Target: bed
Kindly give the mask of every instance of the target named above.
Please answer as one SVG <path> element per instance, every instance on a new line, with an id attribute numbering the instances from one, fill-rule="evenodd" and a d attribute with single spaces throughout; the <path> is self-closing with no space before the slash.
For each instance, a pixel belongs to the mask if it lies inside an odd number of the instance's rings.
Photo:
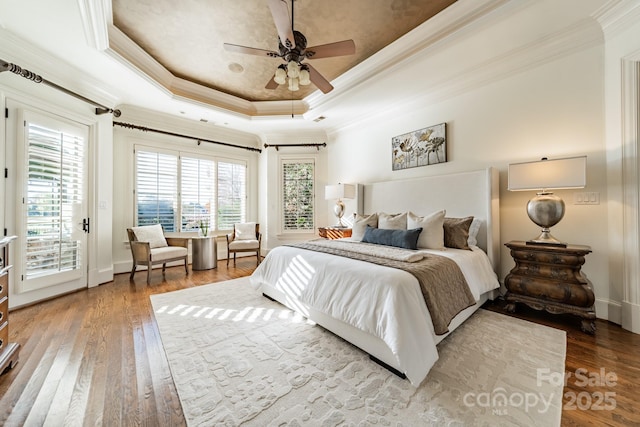
<path id="1" fill-rule="evenodd" d="M 437 344 L 467 319 L 487 300 L 495 298 L 499 285 L 495 271 L 499 265 L 498 176 L 496 169 L 489 168 L 484 170 L 406 180 L 383 182 L 363 185 L 361 197 L 363 212 L 412 212 L 426 215 L 445 208 L 447 218 L 474 217 L 479 225 L 475 245 L 470 246 L 470 250 L 446 248 L 442 250 L 426 249 L 411 252 L 427 257 L 430 253 L 455 262 L 468 284 L 475 303 L 459 312 L 448 324 L 444 333 L 436 319 L 438 334 L 415 274 L 400 269 L 336 255 L 336 249 L 321 250 L 285 245 L 272 249 L 251 277 L 251 283 L 265 295 L 298 312 L 368 353 L 377 362 L 406 378 L 416 387 L 423 381 L 438 357 Z M 318 241 L 316 245 L 336 245 L 347 248 L 362 244 L 346 241 L 333 243 Z"/>

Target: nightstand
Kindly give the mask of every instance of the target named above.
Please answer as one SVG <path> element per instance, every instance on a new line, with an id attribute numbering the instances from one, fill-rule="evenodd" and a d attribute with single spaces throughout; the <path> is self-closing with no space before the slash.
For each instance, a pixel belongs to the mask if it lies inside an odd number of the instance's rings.
<path id="1" fill-rule="evenodd" d="M 331 239 L 335 239 L 351 237 L 352 233 L 352 228 L 322 227 L 318 227 L 319 236 L 322 238 Z"/>
<path id="2" fill-rule="evenodd" d="M 543 310 L 555 314 L 568 313 L 582 318 L 581 327 L 584 332 L 592 334 L 595 332 L 595 310 L 594 303 L 595 299 L 592 284 L 581 271 L 586 255 L 591 252 L 590 246 L 574 245 L 560 247 L 528 244 L 522 241 L 512 241 L 505 244 L 510 250 L 516 265 L 506 277 L 504 282 L 507 289 L 505 298 L 507 302 L 506 309 L 511 312 L 516 311 L 516 303 L 523 303 L 537 310 Z"/>

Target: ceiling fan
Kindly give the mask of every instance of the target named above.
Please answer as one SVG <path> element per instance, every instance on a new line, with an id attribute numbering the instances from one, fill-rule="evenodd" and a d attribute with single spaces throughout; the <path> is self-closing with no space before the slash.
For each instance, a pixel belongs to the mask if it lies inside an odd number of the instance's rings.
<path id="1" fill-rule="evenodd" d="M 310 47 L 307 47 L 307 38 L 300 32 L 294 30 L 294 4 L 295 0 L 291 0 L 291 21 L 289 21 L 289 10 L 286 0 L 267 0 L 279 37 L 279 52 L 226 43 L 223 45 L 227 51 L 276 58 L 281 58 L 286 62 L 278 66 L 274 75 L 264 88 L 269 89 L 275 89 L 280 85 L 287 83 L 290 90 L 294 91 L 299 89 L 299 85 L 307 85 L 312 83 L 324 93 L 330 92 L 334 87 L 313 67 L 303 60 L 308 59 L 317 59 L 355 54 L 355 44 L 352 40 L 348 40 Z"/>

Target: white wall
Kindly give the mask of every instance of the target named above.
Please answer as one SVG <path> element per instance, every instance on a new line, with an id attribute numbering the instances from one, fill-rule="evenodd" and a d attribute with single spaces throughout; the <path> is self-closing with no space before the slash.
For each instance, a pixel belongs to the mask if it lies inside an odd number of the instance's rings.
<path id="1" fill-rule="evenodd" d="M 556 191 L 567 203 L 565 219 L 551 230 L 555 236 L 570 243 L 589 245 L 593 251 L 587 258 L 583 271 L 594 284 L 596 298 L 606 301 L 610 299 L 608 220 L 607 154 L 604 136 L 604 49 L 602 41 L 574 49 L 568 49 L 565 54 L 534 61 L 527 67 L 515 68 L 507 64 L 516 54 L 502 55 L 489 44 L 484 45 L 482 64 L 491 63 L 495 77 L 475 81 L 463 90 L 448 90 L 449 96 L 442 96 L 446 81 L 440 83 L 437 93 L 415 94 L 407 103 L 368 120 L 364 120 L 331 135 L 328 157 L 328 176 L 330 181 L 355 182 L 373 182 L 480 169 L 491 166 L 500 170 L 500 193 L 501 241 L 525 240 L 539 235 L 539 228 L 528 219 L 525 208 L 527 202 L 534 194 L 507 191 L 507 165 L 513 162 L 581 155 L 587 155 L 587 186 L 583 191 L 600 192 L 600 205 L 573 205 L 574 191 Z M 448 163 L 397 171 L 391 171 L 391 137 L 442 122 L 447 122 Z M 458 69 L 455 63 L 446 63 L 453 84 L 463 88 L 463 83 L 455 81 L 457 75 L 466 75 L 473 82 L 473 58 L 478 54 L 478 46 L 462 40 L 450 46 L 462 59 Z M 509 38 L 508 43 L 524 45 L 538 39 L 524 31 L 514 31 L 514 22 L 501 22 L 484 31 L 473 35 L 474 39 Z M 407 66 L 405 72 L 414 74 L 439 64 L 428 56 Z M 507 248 L 503 248 L 501 268 L 499 274 L 501 281 L 514 265 Z M 543 12 L 530 5 L 527 11 L 529 18 Z M 593 25 L 584 28 L 587 34 L 594 35 Z M 447 48 L 437 54 L 447 58 Z M 490 73 L 479 66 L 478 73 Z M 500 77 L 499 70 L 509 70 Z M 406 197 L 421 197 L 409 193 Z"/>

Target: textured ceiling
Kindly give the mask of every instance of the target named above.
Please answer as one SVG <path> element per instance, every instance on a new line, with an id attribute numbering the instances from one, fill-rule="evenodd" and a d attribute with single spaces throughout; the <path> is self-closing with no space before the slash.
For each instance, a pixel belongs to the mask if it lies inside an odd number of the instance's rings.
<path id="1" fill-rule="evenodd" d="M 249 55 L 224 51 L 223 42 L 268 50 L 278 50 L 277 32 L 266 0 L 130 0 L 113 0 L 112 4 L 114 25 L 175 76 L 250 101 L 301 100 L 317 89 L 313 84 L 291 93 L 285 84 L 274 90 L 264 89 L 282 59 Z M 356 54 L 348 56 L 310 60 L 311 64 L 330 82 L 452 4 L 456 0 L 295 0 L 294 29 L 306 35 L 309 47 L 350 39 L 355 40 Z"/>

